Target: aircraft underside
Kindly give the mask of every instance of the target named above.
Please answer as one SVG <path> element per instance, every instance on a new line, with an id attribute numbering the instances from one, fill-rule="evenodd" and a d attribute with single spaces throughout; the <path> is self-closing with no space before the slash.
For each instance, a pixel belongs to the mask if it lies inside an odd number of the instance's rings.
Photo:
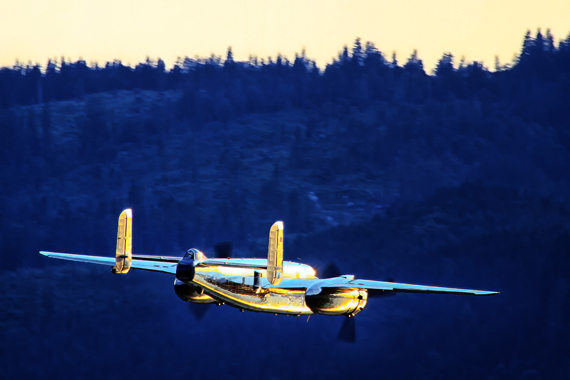
<path id="1" fill-rule="evenodd" d="M 242 310 L 299 316 L 318 313 L 329 315 L 354 315 L 359 312 L 365 307 L 367 300 L 367 291 L 356 289 L 337 289 L 333 292 L 323 292 L 317 295 L 306 296 L 306 288 L 311 285 L 304 279 L 292 279 L 288 281 L 290 288 L 266 288 L 254 285 L 255 275 L 248 273 L 252 270 L 244 270 L 243 276 L 235 276 L 227 277 L 217 272 L 211 271 L 202 271 L 198 267 L 191 282 L 179 282 L 176 286 L 179 297 L 188 302 L 226 304 Z"/>

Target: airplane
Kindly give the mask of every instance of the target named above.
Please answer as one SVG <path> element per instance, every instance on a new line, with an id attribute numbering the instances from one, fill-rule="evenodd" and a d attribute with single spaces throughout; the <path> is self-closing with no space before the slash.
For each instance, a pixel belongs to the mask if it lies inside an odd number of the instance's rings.
<path id="1" fill-rule="evenodd" d="M 364 309 L 369 297 L 395 294 L 396 292 L 477 295 L 495 295 L 499 292 L 408 284 L 385 281 L 357 279 L 352 275 L 334 275 L 329 278 L 318 278 L 314 269 L 309 265 L 283 260 L 283 242 L 284 226 L 282 221 L 275 222 L 270 228 L 267 259 L 225 257 L 231 248 L 226 242 L 217 245 L 218 257 L 209 258 L 201 251 L 195 248 L 188 249 L 183 257 L 172 256 L 141 255 L 132 253 L 132 209 L 126 209 L 121 213 L 118 222 L 117 242 L 115 257 L 107 257 L 40 251 L 42 255 L 52 258 L 111 266 L 114 274 L 126 274 L 132 269 L 137 269 L 167 273 L 175 275 L 174 288 L 176 295 L 184 301 L 200 304 L 226 304 L 242 311 L 250 311 L 298 316 L 318 314 L 333 316 L 353 317 Z"/>

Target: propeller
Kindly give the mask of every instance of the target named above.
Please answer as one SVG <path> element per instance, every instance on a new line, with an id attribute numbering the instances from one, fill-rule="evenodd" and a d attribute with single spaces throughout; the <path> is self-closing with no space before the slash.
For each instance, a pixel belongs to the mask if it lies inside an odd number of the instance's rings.
<path id="1" fill-rule="evenodd" d="M 337 265 L 332 261 L 327 264 L 327 265 L 323 270 L 319 270 L 319 278 L 324 278 L 322 279 L 338 277 L 342 275 L 342 273 Z"/>
<path id="2" fill-rule="evenodd" d="M 214 254 L 212 255 L 216 258 L 226 258 L 231 257 L 233 246 L 232 242 L 221 242 L 214 245 L 213 248 Z M 203 319 L 209 309 L 210 304 L 204 304 L 188 302 L 188 308 L 192 315 L 199 321 Z"/>
<path id="3" fill-rule="evenodd" d="M 338 340 L 351 344 L 356 342 L 356 325 L 354 317 L 348 317 L 344 319 L 344 320 L 341 326 L 338 336 Z"/>
<path id="4" fill-rule="evenodd" d="M 337 339 L 340 341 L 352 344 L 356 342 L 356 323 L 354 317 L 347 317 L 342 324 Z M 343 273 L 335 263 L 331 261 L 322 269 L 318 271 L 318 277 L 324 279 L 338 277 L 342 275 Z M 387 298 L 395 296 L 398 293 L 390 291 L 382 292 L 368 291 L 368 298 Z M 386 278 L 384 282 L 395 282 L 394 278 Z"/>
<path id="5" fill-rule="evenodd" d="M 233 242 L 221 242 L 213 245 L 214 255 L 215 258 L 227 258 L 231 257 L 233 248 Z M 211 304 L 188 303 L 188 308 L 192 315 L 199 321 L 203 319 L 209 309 Z"/>
<path id="6" fill-rule="evenodd" d="M 344 319 L 344 320 L 339 331 L 337 338 L 340 341 L 352 344 L 356 342 L 356 325 L 354 317 L 348 317 Z M 340 269 L 335 263 L 334 261 L 330 261 L 323 269 L 318 270 L 318 277 L 324 279 L 338 277 L 343 274 Z"/>
<path id="7" fill-rule="evenodd" d="M 202 320 L 211 305 L 212 304 L 203 304 L 191 303 L 192 302 L 188 303 L 188 308 L 191 313 L 195 318 L 195 319 L 199 321 Z"/>
<path id="8" fill-rule="evenodd" d="M 214 245 L 214 254 L 215 258 L 227 258 L 231 257 L 233 246 L 232 242 L 221 242 Z"/>

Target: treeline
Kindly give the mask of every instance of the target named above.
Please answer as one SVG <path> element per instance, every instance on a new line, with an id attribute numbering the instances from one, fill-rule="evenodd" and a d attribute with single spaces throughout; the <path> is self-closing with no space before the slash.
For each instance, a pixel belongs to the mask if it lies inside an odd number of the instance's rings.
<path id="1" fill-rule="evenodd" d="M 518 59 L 510 64 L 502 65 L 497 59 L 493 73 L 479 62 L 466 63 L 463 59 L 458 65 L 451 53 L 443 54 L 431 76 L 427 75 L 420 57 L 415 51 L 402 66 L 394 55 L 389 59 L 370 41 L 363 46 L 357 37 L 350 51 L 346 46 L 338 58 L 321 70 L 303 52 L 291 61 L 279 55 L 275 60 L 251 58 L 244 62 L 235 61 L 230 47 L 225 59 L 214 55 L 209 58 L 180 58 L 171 69 L 167 71 L 163 60 L 143 62 L 131 68 L 120 61 L 108 62 L 105 66 L 89 65 L 82 59 L 75 62 L 49 60 L 46 66 L 16 64 L 13 68 L 0 68 L 0 108 L 71 99 L 99 92 L 138 89 L 160 91 L 177 89 L 185 92 L 180 102 L 179 117 L 192 118 L 203 121 L 225 120 L 229 117 L 251 112 L 270 112 L 292 107 L 308 108 L 329 102 L 350 104 L 362 107 L 377 101 L 426 103 L 433 99 L 481 99 L 487 101 L 522 98 L 524 102 L 519 111 L 527 117 L 544 118 L 552 125 L 560 124 L 560 119 L 569 115 L 561 99 L 569 99 L 570 47 L 570 35 L 557 46 L 549 30 L 545 35 L 539 30 L 534 37 L 527 31 Z M 539 98 L 526 96 L 529 91 L 544 94 Z M 534 91 L 538 81 L 543 82 L 541 91 Z"/>
<path id="2" fill-rule="evenodd" d="M 381 214 L 393 204 L 420 200 L 442 187 L 454 187 L 471 180 L 567 199 L 570 192 L 570 120 L 568 67 L 559 63 L 568 56 L 568 40 L 555 47 L 551 35 L 528 36 L 516 65 L 490 73 L 477 63 L 454 65 L 450 53 L 443 57 L 434 76 L 427 76 L 416 54 L 403 67 L 389 61 L 368 42 L 363 49 L 358 39 L 350 54 L 347 50 L 322 73 L 303 54 L 292 63 L 280 58 L 275 62 L 235 62 L 231 59 L 186 60 L 187 68 L 179 70 L 181 90 L 118 90 L 121 81 L 113 81 L 117 90 L 63 101 L 0 109 L 0 212 L 11 217 L 0 219 L 0 250 L 7 252 L 23 249 L 25 254 L 0 257 L 3 268 L 17 268 L 27 262 L 42 263 L 38 249 L 55 249 L 89 253 L 106 252 L 112 249 L 112 235 L 117 213 L 124 207 L 136 208 L 137 226 L 137 244 L 150 254 L 166 249 L 179 253 L 190 244 L 206 248 L 218 239 L 230 240 L 255 253 L 257 236 L 266 237 L 266 228 L 276 219 L 285 220 L 289 233 L 310 233 L 339 224 L 349 224 Z M 167 88 L 176 74 L 147 65 L 148 70 L 123 68 L 132 75 L 154 73 L 156 81 Z M 85 68 L 84 73 L 111 73 L 106 69 Z M 31 237 L 27 230 L 31 224 L 37 232 Z M 96 219 L 87 229 L 81 222 Z"/>

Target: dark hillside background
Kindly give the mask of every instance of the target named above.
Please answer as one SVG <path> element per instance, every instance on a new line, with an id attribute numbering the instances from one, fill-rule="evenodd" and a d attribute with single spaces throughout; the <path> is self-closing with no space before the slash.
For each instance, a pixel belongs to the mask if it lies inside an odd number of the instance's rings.
<path id="1" fill-rule="evenodd" d="M 51 59 L 45 67 L 19 64 L 0 71 L 0 379 L 249 378 L 419 378 L 566 379 L 570 375 L 570 35 L 561 41 L 540 31 L 525 34 L 518 58 L 510 64 L 495 63 L 493 72 L 479 62 L 458 61 L 450 52 L 443 55 L 433 72 L 427 73 L 417 52 L 402 62 L 357 39 L 325 68 L 319 68 L 303 52 L 290 61 L 284 57 L 235 62 L 230 47 L 226 57 L 182 58 L 169 70 L 159 58 L 130 67 L 116 60 L 102 66 Z M 358 342 L 352 345 L 335 340 L 343 318 L 314 316 L 309 319 L 247 313 L 226 306 L 212 308 L 198 321 L 175 295 L 170 276 L 139 271 L 114 277 L 107 268 L 52 261 L 37 254 L 41 250 L 113 256 L 118 213 L 128 206 L 134 209 L 134 251 L 144 254 L 179 255 L 194 246 L 208 254 L 215 242 L 233 240 L 236 256 L 266 256 L 268 229 L 276 219 L 286 222 L 285 258 L 322 268 L 332 260 L 344 271 L 362 278 L 501 291 L 497 297 L 474 297 L 404 294 L 370 301 L 365 311 L 356 317 Z"/>

